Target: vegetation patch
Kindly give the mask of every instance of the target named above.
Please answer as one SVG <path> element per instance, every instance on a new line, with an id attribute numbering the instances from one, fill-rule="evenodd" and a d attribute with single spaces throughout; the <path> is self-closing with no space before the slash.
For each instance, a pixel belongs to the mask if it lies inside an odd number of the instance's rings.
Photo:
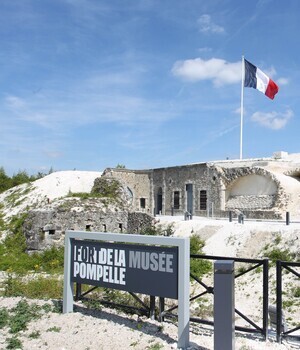
<path id="1" fill-rule="evenodd" d="M 197 258 L 192 258 L 190 261 L 190 274 L 198 278 L 200 278 L 204 275 L 212 271 L 212 265 L 210 261 L 205 259 Z M 202 250 L 205 244 L 205 241 L 201 239 L 199 235 L 195 234 L 193 234 L 190 238 L 190 254 L 199 255 L 205 255 Z"/>
<path id="2" fill-rule="evenodd" d="M 174 233 L 174 224 L 170 224 L 165 228 L 161 225 L 156 225 L 152 224 L 152 225 L 146 227 L 141 230 L 140 234 L 142 235 L 146 235 L 157 236 L 157 235 L 162 236 L 172 236 Z"/>
<path id="3" fill-rule="evenodd" d="M 44 314 L 55 310 L 56 309 L 49 304 L 45 304 L 41 306 L 35 303 L 30 304 L 25 300 L 20 300 L 14 308 L 10 309 L 4 308 L 0 308 L 0 328 L 6 327 L 9 333 L 14 336 L 6 338 L 6 349 L 22 349 L 22 343 L 18 337 L 19 332 L 27 330 L 28 325 L 31 321 L 40 319 Z M 29 338 L 35 339 L 40 336 L 40 332 L 36 331 L 29 334 Z"/>
<path id="4" fill-rule="evenodd" d="M 102 197 L 110 198 L 116 200 L 120 198 L 121 192 L 121 185 L 119 181 L 115 179 L 104 178 L 98 177 L 100 178 L 95 179 L 94 185 L 92 189 L 91 194 L 97 194 L 101 196 Z"/>
<path id="5" fill-rule="evenodd" d="M 282 249 L 275 247 L 274 248 L 270 248 L 264 251 L 264 255 L 268 258 L 270 259 L 271 265 L 275 265 L 277 260 L 286 261 L 286 262 L 299 261 L 299 255 L 295 253 L 291 252 L 287 249 Z"/>
<path id="6" fill-rule="evenodd" d="M 4 168 L 0 166 L 0 193 L 1 193 L 9 189 L 22 184 L 26 183 L 30 183 L 47 175 L 46 173 L 39 172 L 35 175 L 30 175 L 25 171 L 20 171 L 11 177 L 7 175 Z M 53 172 L 54 171 L 51 167 L 48 173 L 49 174 Z M 26 195 L 26 190 L 30 188 L 29 187 L 21 194 Z"/>
<path id="7" fill-rule="evenodd" d="M 58 299 L 62 297 L 63 291 L 63 281 L 55 277 L 43 276 L 25 276 L 15 275 L 9 274 L 2 284 L 3 291 L 3 295 L 7 297 L 14 297 L 18 296 L 30 298 L 41 299 Z"/>

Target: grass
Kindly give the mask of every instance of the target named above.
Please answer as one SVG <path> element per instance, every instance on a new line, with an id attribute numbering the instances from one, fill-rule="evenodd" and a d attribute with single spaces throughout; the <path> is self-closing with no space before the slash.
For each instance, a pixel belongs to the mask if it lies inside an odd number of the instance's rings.
<path id="1" fill-rule="evenodd" d="M 26 240 L 22 229 L 24 222 L 27 217 L 27 213 L 22 215 L 13 217 L 10 222 L 5 228 L 12 232 L 6 236 L 6 237 L 0 245 L 0 270 L 21 274 L 29 273 L 27 272 L 31 271 L 53 273 L 62 273 L 63 269 L 64 253 L 63 247 L 57 248 L 53 247 L 40 253 L 36 253 L 29 255 L 26 251 Z"/>
<path id="2" fill-rule="evenodd" d="M 6 341 L 7 345 L 6 349 L 23 349 L 21 341 L 15 336 L 11 337 L 13 338 L 6 338 Z"/>
<path id="3" fill-rule="evenodd" d="M 47 328 L 47 332 L 60 332 L 61 330 L 61 328 L 56 326 L 54 326 L 52 327 L 48 329 Z"/>
<path id="4" fill-rule="evenodd" d="M 30 304 L 25 300 L 20 300 L 15 307 L 11 309 L 1 308 L 0 311 L 0 328 L 7 327 L 10 334 L 12 334 L 12 337 L 6 339 L 6 349 L 22 349 L 22 344 L 17 335 L 21 332 L 27 330 L 28 325 L 31 321 L 40 319 L 45 313 L 56 311 L 56 307 L 49 304 L 45 304 L 42 306 L 37 305 L 36 303 Z M 35 331 L 29 334 L 29 338 L 34 339 L 38 338 L 40 335 L 40 331 Z"/>
<path id="5" fill-rule="evenodd" d="M 3 294 L 7 297 L 19 296 L 23 297 L 41 299 L 58 299 L 62 298 L 63 290 L 63 281 L 58 279 L 54 277 L 38 276 L 32 279 L 25 278 L 27 279 L 21 278 L 25 276 L 15 275 L 9 274 L 5 281 L 3 283 L 4 290 Z"/>
<path id="6" fill-rule="evenodd" d="M 147 346 L 147 348 L 145 349 L 150 350 L 159 350 L 163 348 L 164 347 L 163 345 L 159 343 L 157 343 Z"/>
<path id="7" fill-rule="evenodd" d="M 270 249 L 265 251 L 265 256 L 269 258 L 272 265 L 275 265 L 277 260 L 286 261 L 288 262 L 297 260 L 296 254 L 292 253 L 287 249 L 273 248 Z"/>

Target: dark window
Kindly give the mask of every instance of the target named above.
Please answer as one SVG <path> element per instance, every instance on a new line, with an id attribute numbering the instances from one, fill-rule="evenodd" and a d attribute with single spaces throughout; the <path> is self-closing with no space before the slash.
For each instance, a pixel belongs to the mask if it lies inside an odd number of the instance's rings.
<path id="1" fill-rule="evenodd" d="M 174 191 L 174 198 L 173 205 L 174 209 L 179 209 L 180 207 L 180 192 L 178 191 Z"/>
<path id="2" fill-rule="evenodd" d="M 91 231 L 91 226 L 92 225 L 88 224 L 86 226 L 86 231 Z"/>
<path id="3" fill-rule="evenodd" d="M 55 230 L 54 229 L 50 229 L 49 231 L 49 235 L 54 235 L 55 234 Z"/>
<path id="4" fill-rule="evenodd" d="M 140 198 L 140 206 L 141 208 L 145 208 L 146 206 L 146 199 L 144 198 Z"/>
<path id="5" fill-rule="evenodd" d="M 107 232 L 107 229 L 106 224 L 103 224 L 103 231 L 106 232 Z"/>
<path id="6" fill-rule="evenodd" d="M 122 223 L 119 223 L 119 232 L 123 233 L 121 232 L 123 232 L 123 228 Z"/>
<path id="7" fill-rule="evenodd" d="M 205 190 L 201 190 L 200 193 L 200 210 L 206 210 L 207 208 L 207 191 Z"/>

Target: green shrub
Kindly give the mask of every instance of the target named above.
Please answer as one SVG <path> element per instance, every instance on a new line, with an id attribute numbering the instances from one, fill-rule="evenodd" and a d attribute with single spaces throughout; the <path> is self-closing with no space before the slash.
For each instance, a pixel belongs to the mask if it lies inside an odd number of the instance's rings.
<path id="1" fill-rule="evenodd" d="M 293 288 L 292 293 L 293 291 L 293 296 L 297 298 L 300 298 L 300 287 L 297 287 Z"/>
<path id="2" fill-rule="evenodd" d="M 9 275 L 7 279 L 3 282 L 4 290 L 4 296 L 11 297 L 21 296 L 22 297 L 41 299 L 58 299 L 62 298 L 63 290 L 63 281 L 57 279 L 52 277 L 44 277 L 40 276 L 34 279 L 25 281 L 19 276 L 15 276 Z"/>
<path id="3" fill-rule="evenodd" d="M 22 344 L 22 342 L 15 336 L 11 338 L 6 338 L 7 345 L 6 349 L 10 350 L 17 349 L 23 349 Z"/>
<path id="4" fill-rule="evenodd" d="M 140 234 L 143 235 L 150 235 L 154 236 L 157 235 L 170 236 L 174 234 L 174 224 L 170 224 L 165 228 L 164 228 L 160 225 L 155 225 L 153 224 L 151 225 L 141 229 Z"/>
<path id="5" fill-rule="evenodd" d="M 212 266 L 211 262 L 205 259 L 193 258 L 190 261 L 190 273 L 198 278 L 199 278 L 210 271 L 211 271 Z M 190 254 L 200 255 L 204 255 L 202 248 L 204 247 L 205 243 L 198 235 L 194 234 L 190 237 Z"/>
<path id="6" fill-rule="evenodd" d="M 40 337 L 41 333 L 38 331 L 34 331 L 28 335 L 29 338 L 34 339 L 38 339 Z"/>
<path id="7" fill-rule="evenodd" d="M 40 253 L 36 253 L 29 255 L 26 251 L 26 242 L 25 237 L 20 226 L 20 220 L 15 220 L 14 233 L 9 234 L 1 244 L 0 242 L 0 270 L 18 273 L 25 273 L 29 271 L 42 271 L 50 273 L 62 272 L 64 264 L 64 247 L 52 247 Z"/>
<path id="8" fill-rule="evenodd" d="M 160 235 L 161 233 L 161 232 L 155 225 L 151 225 L 141 229 L 140 234 L 143 235 L 148 235 L 153 236 Z"/>
<path id="9" fill-rule="evenodd" d="M 80 198 L 82 200 L 93 198 L 97 198 L 100 197 L 101 199 L 101 196 L 95 193 L 91 194 L 93 193 L 81 192 L 69 192 L 67 196 L 68 197 L 73 197 Z"/>
<path id="10" fill-rule="evenodd" d="M 23 300 L 19 301 L 15 308 L 12 309 L 13 314 L 14 315 L 10 316 L 9 323 L 10 330 L 9 331 L 10 333 L 15 334 L 23 330 L 26 330 L 27 328 L 28 323 L 32 320 L 38 319 L 41 315 L 40 310 L 41 312 L 41 307 L 36 304 L 29 305 L 27 301 L 26 300 Z"/>
<path id="11" fill-rule="evenodd" d="M 8 323 L 9 318 L 9 314 L 6 308 L 0 308 L 0 329 L 5 327 Z"/>
<path id="12" fill-rule="evenodd" d="M 36 303 L 30 304 L 25 300 L 20 300 L 15 307 L 9 310 L 5 309 L 0 309 L 0 320 L 2 327 L 7 326 L 10 333 L 15 335 L 10 338 L 6 338 L 6 349 L 22 349 L 22 342 L 18 339 L 17 334 L 22 331 L 26 330 L 29 323 L 33 320 L 37 320 L 46 312 L 52 311 L 50 304 L 45 304 L 42 306 L 37 305 Z M 34 339 L 38 338 L 40 335 L 40 331 L 35 331 L 29 334 L 29 338 Z"/>
<path id="13" fill-rule="evenodd" d="M 95 179 L 93 188 L 92 189 L 91 193 L 94 194 L 98 194 L 102 197 L 106 197 L 114 199 L 118 199 L 120 197 L 121 185 L 119 181 L 115 179 L 109 178 L 104 178 L 100 177 Z"/>
<path id="14" fill-rule="evenodd" d="M 265 254 L 270 260 L 272 264 L 275 264 L 277 260 L 286 261 L 288 262 L 294 260 L 295 258 L 295 254 L 292 253 L 288 250 L 287 249 L 281 250 L 278 248 L 274 248 L 271 250 L 269 250 L 265 252 Z"/>

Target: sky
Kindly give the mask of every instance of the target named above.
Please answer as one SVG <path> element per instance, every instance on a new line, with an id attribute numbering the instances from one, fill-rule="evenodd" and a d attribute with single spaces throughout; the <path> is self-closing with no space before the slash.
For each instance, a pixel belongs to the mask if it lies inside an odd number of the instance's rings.
<path id="1" fill-rule="evenodd" d="M 280 90 L 273 101 L 254 88 L 244 88 L 243 142 L 242 147 L 243 158 L 271 157 L 277 151 L 300 153 L 299 135 L 300 127 L 299 109 L 300 83 L 300 0 L 39 0 L 0 0 L 0 164 L 9 175 L 25 170 L 30 174 L 55 170 L 75 170 L 102 171 L 106 168 L 122 165 L 129 169 L 148 169 L 227 159 L 238 159 L 240 155 L 242 56 L 264 72 L 278 84 Z"/>

